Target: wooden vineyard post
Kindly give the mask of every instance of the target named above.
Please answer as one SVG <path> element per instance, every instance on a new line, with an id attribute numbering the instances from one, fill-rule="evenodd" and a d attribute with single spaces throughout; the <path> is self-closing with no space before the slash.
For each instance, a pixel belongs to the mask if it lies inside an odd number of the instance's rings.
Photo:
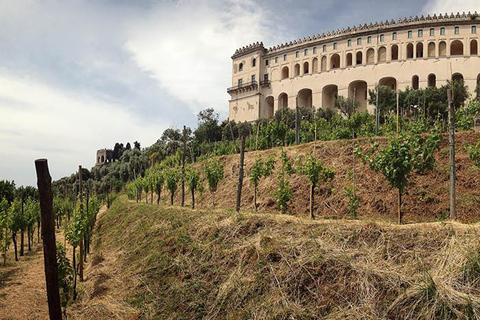
<path id="1" fill-rule="evenodd" d="M 51 177 L 49 172 L 47 159 L 37 159 L 35 163 L 37 177 L 37 181 L 40 203 L 43 246 L 45 273 L 49 314 L 51 320 L 62 320 L 62 313 L 60 300 L 58 276 L 58 268 L 56 256 L 55 223 L 53 213 L 53 196 L 51 186 Z"/>
<path id="2" fill-rule="evenodd" d="M 240 210 L 241 204 L 241 194 L 243 185 L 244 167 L 244 156 L 245 142 L 245 138 L 242 134 L 241 141 L 240 154 L 239 173 L 237 189 L 236 210 L 237 214 Z"/>
<path id="3" fill-rule="evenodd" d="M 80 257 L 79 262 L 79 271 L 80 281 L 82 282 L 84 281 L 83 272 L 84 251 L 83 239 L 84 235 L 82 234 L 80 238 L 79 253 Z M 82 218 L 82 223 L 83 221 L 83 191 L 82 172 L 82 168 L 80 164 L 79 169 L 79 192 L 80 210 L 80 214 Z"/>
<path id="4" fill-rule="evenodd" d="M 185 191 L 185 166 L 186 146 L 186 127 L 184 124 L 183 129 L 183 146 L 182 155 L 181 162 L 182 160 L 181 167 L 181 207 L 185 206 L 184 205 Z"/>

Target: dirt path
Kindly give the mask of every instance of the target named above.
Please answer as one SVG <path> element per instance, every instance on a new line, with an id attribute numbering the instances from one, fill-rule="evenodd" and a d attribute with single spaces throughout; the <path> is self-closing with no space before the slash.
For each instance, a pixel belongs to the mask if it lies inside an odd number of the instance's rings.
<path id="1" fill-rule="evenodd" d="M 42 247 L 41 243 L 35 243 L 30 253 L 25 247 L 25 256 L 19 257 L 20 261 L 16 262 L 12 261 L 8 262 L 6 267 L 0 266 L 0 319 L 27 319 L 31 320 L 36 319 L 48 319 L 48 310 L 45 283 L 44 264 Z M 63 242 L 63 231 L 56 231 L 56 240 Z M 12 248 L 10 250 L 9 257 L 13 256 Z"/>

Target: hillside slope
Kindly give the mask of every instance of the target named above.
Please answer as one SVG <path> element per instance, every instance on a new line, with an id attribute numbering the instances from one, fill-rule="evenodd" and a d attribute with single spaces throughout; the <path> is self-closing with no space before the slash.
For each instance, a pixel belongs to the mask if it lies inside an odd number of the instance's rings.
<path id="1" fill-rule="evenodd" d="M 436 221 L 448 218 L 449 202 L 449 155 L 448 136 L 444 136 L 440 151 L 435 154 L 437 162 L 434 170 L 424 175 L 412 176 L 407 192 L 403 199 L 404 221 L 409 222 Z M 344 186 L 351 186 L 351 179 L 348 174 L 352 169 L 352 140 L 339 140 L 337 141 L 317 142 L 314 151 L 314 143 L 285 148 L 288 155 L 293 159 L 311 154 L 319 158 L 327 165 L 335 169 L 336 173 L 333 183 L 333 191 L 325 187 L 316 191 L 316 214 L 320 216 L 344 218 L 350 216 L 347 209 L 348 199 L 344 191 Z M 466 154 L 465 145 L 477 143 L 480 134 L 473 132 L 456 133 L 457 189 L 457 217 L 461 222 L 480 221 L 480 169 L 476 168 Z M 359 218 L 371 217 L 377 220 L 396 221 L 397 199 L 397 191 L 392 189 L 382 174 L 374 172 L 357 158 L 356 165 L 356 184 L 360 201 Z M 221 181 L 215 198 L 219 208 L 235 208 L 239 155 L 220 157 L 224 164 L 225 178 Z M 294 195 L 290 211 L 295 215 L 308 217 L 309 191 L 307 177 L 295 173 L 290 180 Z M 264 158 L 273 153 L 279 156 L 281 149 L 245 153 L 246 174 L 242 197 L 242 206 L 248 210 L 253 209 L 253 188 L 248 179 L 248 173 L 256 158 L 260 155 Z M 273 193 L 277 186 L 276 172 L 271 176 L 262 180 L 259 189 L 259 198 L 260 210 L 267 211 L 277 210 Z M 212 207 L 211 194 L 207 189 L 200 198 L 197 194 L 198 205 L 204 208 Z M 359 139 L 356 144 L 367 148 L 371 146 L 371 139 Z M 190 198 L 187 192 L 185 204 L 190 205 Z M 180 204 L 178 193 L 174 203 Z M 167 203 L 167 195 L 164 191 L 164 202 Z M 382 142 L 384 138 L 375 139 Z"/>
<path id="2" fill-rule="evenodd" d="M 121 196 L 98 220 L 94 246 L 95 255 L 89 267 L 82 300 L 71 308 L 71 319 L 88 319 L 118 318 L 127 319 L 418 319 L 480 319 L 480 226 L 454 223 L 437 223 L 397 226 L 382 222 L 375 223 L 362 221 L 334 220 L 313 221 L 286 215 L 263 213 L 243 213 L 238 215 L 230 210 L 193 210 L 129 202 Z"/>

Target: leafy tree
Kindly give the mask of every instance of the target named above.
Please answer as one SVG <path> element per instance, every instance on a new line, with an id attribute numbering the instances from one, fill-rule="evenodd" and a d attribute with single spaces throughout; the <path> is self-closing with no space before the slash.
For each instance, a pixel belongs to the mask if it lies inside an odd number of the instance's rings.
<path id="1" fill-rule="evenodd" d="M 279 172 L 277 176 L 278 185 L 277 189 L 273 194 L 276 199 L 277 204 L 283 214 L 287 213 L 288 208 L 288 204 L 293 196 L 293 192 L 290 186 L 289 180 L 289 176 L 294 173 L 294 170 L 292 162 L 283 149 L 279 157 L 281 166 Z"/>
<path id="2" fill-rule="evenodd" d="M 192 204 L 192 209 L 196 208 L 195 207 L 195 191 L 197 188 L 200 181 L 200 174 L 198 170 L 197 169 L 193 167 L 189 167 L 186 171 L 186 178 L 190 192 L 191 192 Z"/>
<path id="3" fill-rule="evenodd" d="M 128 141 L 125 148 L 127 150 L 131 150 L 131 145 Z"/>
<path id="4" fill-rule="evenodd" d="M 396 110 L 396 91 L 387 86 L 378 86 L 378 109 L 381 115 L 382 114 L 388 113 Z M 369 99 L 368 101 L 370 104 L 377 105 L 377 92 L 374 90 L 369 90 Z"/>
<path id="5" fill-rule="evenodd" d="M 14 181 L 2 180 L 0 182 L 0 200 L 5 199 L 8 201 L 9 205 L 14 201 L 15 193 L 15 185 Z"/>
<path id="6" fill-rule="evenodd" d="M 3 263 L 5 266 L 7 257 L 6 253 L 8 249 L 10 243 L 9 226 L 9 205 L 7 199 L 3 198 L 0 202 L 0 251 L 2 255 L 3 259 Z"/>
<path id="7" fill-rule="evenodd" d="M 197 116 L 198 122 L 198 127 L 194 132 L 195 138 L 199 143 L 208 142 L 214 142 L 222 140 L 222 132 L 220 127 L 218 123 L 219 118 L 219 114 L 215 112 L 213 108 L 207 108 L 207 109 L 200 111 Z"/>
<path id="8" fill-rule="evenodd" d="M 148 202 L 148 192 L 151 191 L 150 185 L 151 185 L 149 180 L 149 176 L 146 175 L 142 180 L 143 181 L 142 185 L 143 189 L 145 192 L 145 200 L 147 204 Z M 153 195 L 153 192 L 152 193 Z"/>
<path id="9" fill-rule="evenodd" d="M 338 97 L 334 99 L 334 108 L 338 109 L 342 115 L 343 115 L 349 119 L 351 118 L 354 112 L 354 111 L 358 109 L 358 102 L 354 99 L 350 98 L 346 98 L 342 96 L 338 96 Z"/>
<path id="10" fill-rule="evenodd" d="M 260 180 L 271 175 L 275 163 L 275 159 L 276 155 L 273 154 L 264 162 L 260 156 L 256 159 L 249 173 L 250 180 L 254 187 L 254 205 L 255 211 L 258 211 L 257 198 L 258 188 Z"/>
<path id="11" fill-rule="evenodd" d="M 142 149 L 141 148 L 140 142 L 136 141 L 134 143 L 134 148 L 138 150 Z"/>
<path id="12" fill-rule="evenodd" d="M 204 168 L 206 178 L 208 183 L 209 189 L 212 194 L 213 207 L 215 207 L 215 193 L 217 190 L 218 184 L 221 179 L 223 179 L 224 175 L 224 170 L 222 162 L 217 159 L 210 158 L 207 162 Z"/>
<path id="13" fill-rule="evenodd" d="M 391 186 L 398 189 L 398 223 L 402 224 L 402 214 L 401 210 L 402 196 L 408 185 L 409 178 L 413 171 L 423 174 L 424 172 L 432 169 L 435 163 L 434 152 L 439 149 L 439 144 L 441 140 L 441 136 L 433 130 L 430 135 L 426 137 L 419 135 L 408 135 L 402 134 L 394 137 L 390 137 L 387 146 L 380 148 L 379 144 L 375 142 L 372 147 L 363 158 L 363 161 L 369 164 L 370 168 L 375 171 L 383 174 Z"/>
<path id="14" fill-rule="evenodd" d="M 170 193 L 170 205 L 173 205 L 175 192 L 177 191 L 178 185 L 178 181 L 179 179 L 177 171 L 175 168 L 168 168 L 164 170 L 165 174 L 166 186 Z"/>
<path id="15" fill-rule="evenodd" d="M 163 172 L 158 166 L 154 173 L 152 178 L 153 186 L 153 191 L 154 189 L 157 193 L 157 205 L 158 203 L 159 205 L 162 188 L 165 182 L 165 177 Z"/>
<path id="16" fill-rule="evenodd" d="M 308 179 L 310 183 L 310 214 L 312 219 L 315 219 L 314 212 L 314 192 L 316 187 L 322 182 L 332 181 L 335 175 L 334 170 L 327 167 L 318 159 L 311 156 L 308 156 L 305 160 L 300 166 L 298 171 L 304 174 Z"/>

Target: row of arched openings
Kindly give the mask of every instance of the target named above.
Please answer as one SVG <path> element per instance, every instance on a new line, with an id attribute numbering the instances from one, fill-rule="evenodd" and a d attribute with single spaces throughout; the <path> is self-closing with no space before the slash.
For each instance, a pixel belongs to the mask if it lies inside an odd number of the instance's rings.
<path id="1" fill-rule="evenodd" d="M 436 43 L 432 42 L 428 43 L 426 52 L 424 52 L 424 46 L 423 42 L 418 42 L 415 49 L 413 43 L 406 44 L 406 53 L 407 59 L 422 58 L 425 56 L 430 58 L 437 56 Z M 354 53 L 347 53 L 346 58 L 346 67 L 352 67 L 355 58 L 355 65 L 371 64 L 375 63 L 375 49 L 369 48 L 366 52 L 366 61 L 364 61 L 364 55 L 362 51 Z M 450 45 L 450 56 L 460 56 L 464 55 L 464 45 L 462 41 L 458 40 L 453 40 Z M 319 66 L 318 58 L 312 59 L 312 73 L 324 72 L 327 71 L 327 57 L 323 56 L 320 61 L 320 71 Z M 309 62 L 303 62 L 303 68 L 297 63 L 294 67 L 294 76 L 298 76 L 310 73 Z M 341 68 L 341 58 L 339 54 L 333 54 L 330 58 L 330 70 Z M 394 44 L 390 47 L 390 61 L 399 61 L 399 49 L 398 45 Z M 381 46 L 378 50 L 378 62 L 382 63 L 387 61 L 387 47 Z M 438 45 L 438 57 L 447 57 L 447 43 L 441 40 Z M 474 39 L 470 43 L 470 55 L 478 55 L 478 41 Z M 281 79 L 289 78 L 290 74 L 288 65 L 282 68 Z"/>

